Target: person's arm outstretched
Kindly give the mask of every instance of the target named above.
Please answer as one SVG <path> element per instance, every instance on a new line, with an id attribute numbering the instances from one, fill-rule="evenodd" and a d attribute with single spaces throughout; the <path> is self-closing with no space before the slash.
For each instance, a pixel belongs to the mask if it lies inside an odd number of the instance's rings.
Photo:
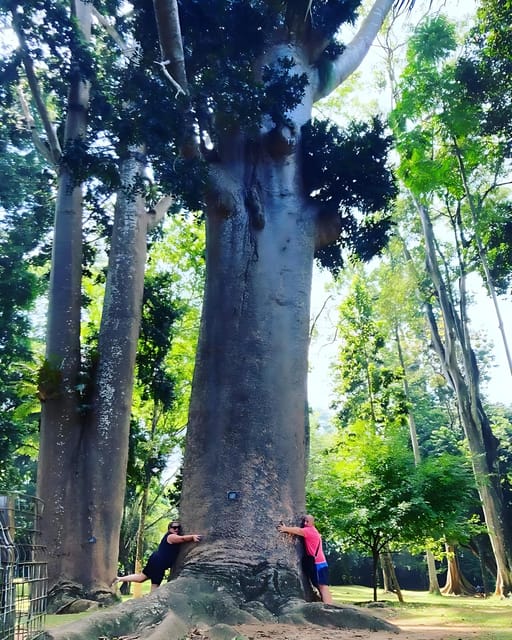
<path id="1" fill-rule="evenodd" d="M 172 533 L 167 536 L 167 542 L 170 544 L 176 544 L 188 542 L 200 542 L 202 537 L 201 535 L 197 534 L 180 535 Z"/>
<path id="2" fill-rule="evenodd" d="M 280 523 L 277 527 L 278 531 L 282 533 L 286 533 L 291 535 L 295 535 L 299 536 L 304 537 L 304 529 L 300 527 L 292 526 L 287 526 L 282 523 Z"/>

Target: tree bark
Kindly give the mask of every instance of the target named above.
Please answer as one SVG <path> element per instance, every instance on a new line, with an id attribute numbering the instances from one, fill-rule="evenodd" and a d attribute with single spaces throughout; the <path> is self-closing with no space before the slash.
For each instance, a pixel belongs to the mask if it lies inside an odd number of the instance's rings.
<path id="1" fill-rule="evenodd" d="M 84 413 L 79 411 L 78 398 L 72 395 L 74 406 L 63 402 L 62 394 L 44 404 L 63 417 L 65 427 L 57 434 L 45 421 L 41 439 L 42 455 L 40 459 L 38 483 L 40 495 L 46 504 L 43 530 L 49 553 L 49 583 L 55 596 L 70 584 L 88 597 L 111 599 L 110 585 L 117 572 L 118 548 L 124 498 L 134 368 L 140 320 L 146 253 L 147 229 L 154 224 L 154 216 L 145 212 L 142 198 L 133 190 L 144 169 L 144 159 L 137 150 L 132 150 L 122 163 L 120 188 L 116 205 L 104 303 L 98 345 L 97 367 L 92 373 L 92 387 L 88 401 L 90 409 Z M 73 384 L 69 383 L 70 388 L 75 388 L 80 362 L 78 356 L 75 364 Z M 52 413 L 46 411 L 51 427 L 60 423 L 51 421 Z M 75 340 L 79 342 L 79 325 L 77 321 Z M 61 306 L 51 307 L 52 314 Z M 80 292 L 79 278 L 75 288 Z"/>
<path id="2" fill-rule="evenodd" d="M 117 196 L 105 294 L 98 345 L 98 366 L 94 380 L 94 394 L 84 444 L 87 453 L 84 471 L 88 502 L 85 508 L 89 539 L 94 539 L 84 555 L 82 581 L 89 589 L 100 590 L 108 587 L 117 573 L 117 556 L 125 490 L 130 418 L 131 412 L 135 362 L 139 332 L 146 260 L 147 231 L 151 221 L 151 214 L 146 213 L 141 195 L 136 193 L 135 186 L 143 174 L 145 163 L 138 150 L 132 149 L 121 165 L 121 188 Z"/>
<path id="3" fill-rule="evenodd" d="M 475 589 L 465 577 L 461 571 L 456 552 L 456 547 L 450 544 L 446 544 L 447 572 L 447 576 L 445 585 L 441 590 L 442 595 L 475 595 Z"/>
<path id="4" fill-rule="evenodd" d="M 274 586 L 278 591 L 288 591 L 287 578 L 275 578 L 287 567 L 296 575 L 292 590 L 298 595 L 298 554 L 294 540 L 275 531 L 279 521 L 296 522 L 304 510 L 305 459 L 308 417 L 306 391 L 309 307 L 314 241 L 314 213 L 300 194 L 299 170 L 295 153 L 275 161 L 260 147 L 255 162 L 253 152 L 240 141 L 233 141 L 229 156 L 217 170 L 217 183 L 225 188 L 220 197 L 212 198 L 208 210 L 205 294 L 187 434 L 181 514 L 185 529 L 203 532 L 205 542 L 190 549 L 183 572 L 226 575 L 251 589 Z M 232 164 L 232 159 L 244 157 L 244 161 Z M 255 200 L 258 204 L 258 217 L 254 217 Z"/>
<path id="5" fill-rule="evenodd" d="M 380 555 L 381 565 L 382 567 L 385 590 L 396 594 L 399 602 L 403 604 L 404 600 L 393 563 L 391 554 L 389 550 L 385 550 Z"/>
<path id="6" fill-rule="evenodd" d="M 45 504 L 42 522 L 42 541 L 48 550 L 50 586 L 67 574 L 77 545 L 86 543 L 83 521 L 76 510 L 77 502 L 83 499 L 75 483 L 77 470 L 80 466 L 80 444 L 83 435 L 82 428 L 76 425 L 80 402 L 77 389 L 80 366 L 80 337 L 82 246 L 82 188 L 77 185 L 69 167 L 61 163 L 55 214 L 49 299 L 46 350 L 46 360 L 39 377 L 39 394 L 41 401 L 41 426 L 38 471 L 38 494 Z M 89 92 L 89 87 L 76 73 L 69 91 L 65 131 L 65 143 L 71 143 L 85 137 Z M 77 20 L 85 38 L 90 37 L 91 21 L 90 4 L 77 2 Z M 71 546 L 67 534 L 69 520 L 74 520 L 74 540 Z"/>

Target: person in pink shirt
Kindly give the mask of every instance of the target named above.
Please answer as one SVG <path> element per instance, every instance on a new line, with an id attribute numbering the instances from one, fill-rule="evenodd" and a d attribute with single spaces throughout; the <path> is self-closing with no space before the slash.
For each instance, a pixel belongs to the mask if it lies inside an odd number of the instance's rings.
<path id="1" fill-rule="evenodd" d="M 314 558 L 314 568 L 308 573 L 308 577 L 313 586 L 317 588 L 320 593 L 322 601 L 326 604 L 333 604 L 332 597 L 329 587 L 328 565 L 322 547 L 322 539 L 320 534 L 314 525 L 314 519 L 312 515 L 307 515 L 303 518 L 301 527 L 287 526 L 281 523 L 277 526 L 279 532 L 302 537 L 304 541 L 306 555 Z"/>

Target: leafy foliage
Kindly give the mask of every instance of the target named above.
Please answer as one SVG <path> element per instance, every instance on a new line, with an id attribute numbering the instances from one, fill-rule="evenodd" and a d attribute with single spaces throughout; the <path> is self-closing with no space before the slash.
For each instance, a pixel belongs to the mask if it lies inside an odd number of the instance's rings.
<path id="1" fill-rule="evenodd" d="M 29 315 L 39 294 L 45 289 L 46 281 L 37 277 L 36 268 L 46 254 L 45 236 L 51 220 L 51 211 L 48 205 L 46 189 L 47 175 L 33 153 L 25 153 L 11 147 L 0 157 L 0 168 L 3 178 L 0 189 L 0 352 L 3 356 L 0 374 L 0 486 L 14 488 L 26 479 L 29 462 L 25 454 L 21 454 L 20 448 L 29 442 L 37 431 L 37 413 L 20 411 L 20 407 L 26 400 L 24 389 L 29 386 L 34 392 L 34 386 L 31 382 L 32 371 L 30 365 L 34 356 Z"/>
<path id="2" fill-rule="evenodd" d="M 473 30 L 464 56 L 458 63 L 458 77 L 468 89 L 468 100 L 485 105 L 485 130 L 490 134 L 498 135 L 508 140 L 507 148 L 509 157 L 512 149 L 510 145 L 510 131 L 512 119 L 512 47 L 510 43 L 510 35 L 512 4 L 509 0 L 490 0 L 481 4 L 477 12 L 477 21 Z"/>
<path id="3" fill-rule="evenodd" d="M 375 118 L 369 123 L 352 123 L 345 131 L 328 121 L 318 120 L 303 126 L 302 151 L 302 172 L 305 190 L 315 202 L 319 203 L 326 214 L 338 210 L 342 223 L 342 235 L 336 243 L 317 252 L 320 263 L 336 272 L 343 267 L 342 251 L 346 250 L 351 255 L 367 260 L 381 251 L 387 242 L 392 225 L 389 209 L 396 192 L 395 181 L 386 161 L 391 143 L 391 137 L 385 134 L 384 125 L 380 119 Z"/>

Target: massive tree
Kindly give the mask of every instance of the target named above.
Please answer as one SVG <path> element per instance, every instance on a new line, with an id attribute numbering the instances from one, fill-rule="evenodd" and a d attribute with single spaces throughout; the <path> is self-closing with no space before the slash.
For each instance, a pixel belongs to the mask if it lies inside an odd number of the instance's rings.
<path id="1" fill-rule="evenodd" d="M 187 0 L 180 3 L 154 0 L 160 47 L 153 52 L 162 62 L 161 78 L 176 101 L 168 116 L 177 123 L 174 137 L 147 142 L 156 179 L 174 183 L 174 196 L 188 208 L 202 208 L 206 221 L 206 284 L 188 424 L 180 516 L 186 529 L 202 532 L 203 542 L 184 554 L 166 606 L 190 616 L 182 594 L 202 588 L 223 621 L 234 621 L 226 601 L 227 592 L 255 616 L 281 612 L 291 597 L 303 596 L 296 545 L 276 532 L 278 520 L 294 522 L 303 510 L 308 431 L 306 386 L 310 291 L 314 256 L 335 269 L 342 268 L 342 250 L 368 259 L 384 246 L 390 226 L 388 207 L 395 188 L 385 161 L 390 141 L 380 120 L 355 124 L 343 132 L 332 124 L 311 122 L 313 105 L 340 85 L 361 63 L 392 4 L 392 0 L 376 0 L 351 42 L 345 45 L 336 36 L 342 24 L 356 21 L 360 0 L 304 2 Z M 145 2 L 134 7 L 146 21 L 141 42 L 143 56 L 151 49 L 151 26 Z M 178 633 L 175 616 L 169 616 L 157 633 Z M 116 633 L 128 628 L 116 623 Z"/>
<path id="2" fill-rule="evenodd" d="M 384 245 L 390 218 L 376 213 L 385 210 L 393 193 L 393 184 L 385 165 L 387 143 L 378 120 L 342 131 L 324 123 L 311 124 L 312 106 L 338 86 L 359 65 L 392 5 L 391 1 L 377 0 L 352 41 L 346 46 L 335 37 L 341 24 L 355 20 L 359 2 L 181 2 L 178 7 L 172 2 L 154 0 L 163 60 L 167 71 L 183 93 L 176 98 L 183 117 L 183 134 L 176 145 L 198 168 L 202 181 L 195 184 L 206 216 L 206 284 L 187 435 L 181 515 L 185 528 L 201 531 L 206 537 L 182 559 L 181 575 L 207 575 L 237 587 L 247 597 L 259 596 L 270 608 L 285 595 L 300 595 L 298 559 L 294 544 L 279 537 L 274 527 L 279 520 L 295 522 L 304 508 L 307 429 L 307 360 L 310 290 L 314 255 L 340 269 L 342 247 L 367 259 Z"/>
<path id="3" fill-rule="evenodd" d="M 387 139 L 381 122 L 357 123 L 344 132 L 329 124 L 310 124 L 313 104 L 333 91 L 362 61 L 393 2 L 376 0 L 351 42 L 345 46 L 336 36 L 340 25 L 356 21 L 359 0 L 321 0 L 317 2 L 183 1 L 167 2 L 139 2 L 133 8 L 139 21 L 130 37 L 140 43 L 139 55 L 124 66 L 138 71 L 141 84 L 125 82 L 116 113 L 90 109 L 105 105 L 96 92 L 99 74 L 106 82 L 123 64 L 91 73 L 91 2 L 70 2 L 73 29 L 79 43 L 71 58 L 65 128 L 55 145 L 60 184 L 56 210 L 46 369 L 40 390 L 44 395 L 39 486 L 47 505 L 45 539 L 51 552 L 50 579 L 74 578 L 91 593 L 105 591 L 114 574 L 123 490 L 134 352 L 138 328 L 147 230 L 154 223 L 153 211 L 146 213 L 140 185 L 148 158 L 158 181 L 174 186 L 175 196 L 185 207 L 205 210 L 207 235 L 205 298 L 190 412 L 182 505 L 183 524 L 205 533 L 204 543 L 183 559 L 182 574 L 205 576 L 233 587 L 244 600 L 260 600 L 273 611 L 290 596 L 302 595 L 295 545 L 278 537 L 274 524 L 280 519 L 294 520 L 303 509 L 307 433 L 306 386 L 310 286 L 314 255 L 339 270 L 342 248 L 368 259 L 384 246 L 390 222 L 386 212 L 394 187 L 386 166 Z M 93 122 L 117 121 L 110 152 L 116 155 L 119 187 L 97 360 L 86 398 L 81 394 L 80 291 L 82 243 L 82 172 L 89 158 L 83 151 L 92 140 L 101 149 L 99 127 L 90 135 Z M 160 86 L 142 84 L 161 52 Z M 98 2 L 96 8 L 113 11 L 117 2 Z M 168 117 L 156 110 L 168 104 Z M 153 130 L 143 129 L 143 114 Z M 167 87 L 168 100 L 162 99 L 161 87 Z M 167 131 L 168 122 L 175 124 L 174 135 Z"/>

